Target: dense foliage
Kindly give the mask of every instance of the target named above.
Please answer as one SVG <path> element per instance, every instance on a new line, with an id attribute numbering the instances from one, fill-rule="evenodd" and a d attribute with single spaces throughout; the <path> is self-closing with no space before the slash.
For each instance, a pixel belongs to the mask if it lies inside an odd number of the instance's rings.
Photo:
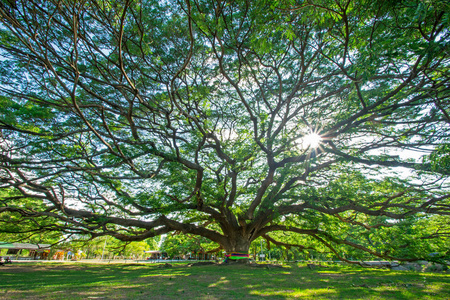
<path id="1" fill-rule="evenodd" d="M 0 2 L 0 154 L 1 222 L 30 222 L 29 232 L 55 231 L 68 235 L 113 236 L 122 241 L 137 241 L 171 232 L 180 232 L 208 238 L 227 251 L 248 251 L 251 242 L 260 237 L 273 245 L 331 254 L 340 259 L 361 258 L 367 254 L 381 258 L 407 260 L 448 258 L 450 201 L 449 178 L 450 109 L 449 76 L 450 7 L 447 1 L 284 0 L 272 1 L 153 0 L 127 1 L 14 0 Z"/>

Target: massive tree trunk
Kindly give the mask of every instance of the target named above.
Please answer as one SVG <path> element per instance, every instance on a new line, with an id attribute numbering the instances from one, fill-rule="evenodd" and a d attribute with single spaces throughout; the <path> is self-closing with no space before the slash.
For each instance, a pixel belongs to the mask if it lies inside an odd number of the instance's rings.
<path id="1" fill-rule="evenodd" d="M 249 262 L 249 250 L 251 242 L 252 241 L 250 237 L 238 232 L 235 232 L 229 236 L 229 237 L 223 245 L 224 249 L 226 252 L 227 257 L 226 261 L 236 263 L 244 263 L 244 264 Z"/>

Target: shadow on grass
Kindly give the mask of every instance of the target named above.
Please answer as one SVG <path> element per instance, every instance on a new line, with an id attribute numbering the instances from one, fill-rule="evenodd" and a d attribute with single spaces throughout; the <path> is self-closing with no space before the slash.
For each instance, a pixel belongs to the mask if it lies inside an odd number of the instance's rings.
<path id="1" fill-rule="evenodd" d="M 450 275 L 399 271 L 364 269 L 353 267 L 329 267 L 312 270 L 294 265 L 277 268 L 257 268 L 236 265 L 232 266 L 197 266 L 189 267 L 185 264 L 175 265 L 171 268 L 163 268 L 159 265 L 112 265 L 68 264 L 16 264 L 0 270 L 0 299 L 120 299 L 259 299 L 263 298 L 272 299 L 308 298 L 321 299 L 441 299 L 450 295 Z"/>

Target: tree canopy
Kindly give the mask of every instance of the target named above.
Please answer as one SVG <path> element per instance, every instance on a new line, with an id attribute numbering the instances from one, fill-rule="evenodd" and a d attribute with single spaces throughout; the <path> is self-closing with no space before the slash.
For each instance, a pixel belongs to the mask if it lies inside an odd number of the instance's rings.
<path id="1" fill-rule="evenodd" d="M 172 0 L 82 0 L 4 0 L 0 2 L 0 148 L 0 214 L 2 223 L 27 221 L 27 227 L 8 226 L 9 232 L 22 231 L 34 232 L 51 231 L 95 237 L 109 235 L 123 241 L 138 241 L 173 231 L 205 237 L 228 252 L 248 250 L 251 242 L 260 236 L 272 244 L 330 253 L 343 260 L 364 253 L 387 259 L 411 260 L 448 257 L 450 200 L 449 177 L 450 122 L 449 77 L 450 6 L 447 1 L 287 0 L 270 1 Z"/>

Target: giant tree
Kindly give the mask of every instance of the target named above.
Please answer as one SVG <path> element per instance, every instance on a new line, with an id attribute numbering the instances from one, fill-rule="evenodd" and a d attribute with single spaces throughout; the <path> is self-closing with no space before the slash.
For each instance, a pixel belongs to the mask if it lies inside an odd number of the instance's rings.
<path id="1" fill-rule="evenodd" d="M 10 0 L 0 2 L 0 70 L 1 188 L 10 196 L 1 198 L 0 214 L 35 221 L 35 229 L 96 236 L 109 235 L 124 241 L 136 241 L 171 232 L 179 232 L 206 237 L 228 252 L 247 252 L 252 241 L 261 236 L 272 244 L 328 251 L 343 259 L 348 251 L 360 251 L 383 258 L 410 260 L 422 258 L 432 249 L 410 251 L 418 241 L 435 241 L 441 257 L 448 234 L 447 226 L 450 210 L 448 174 L 450 114 L 449 87 L 449 4 L 445 1 L 283 0 L 277 1 L 159 0 L 82 0 Z M 51 226 L 37 222 L 44 217 L 59 220 Z M 23 199 L 39 200 L 40 205 L 25 205 Z M 433 224 L 428 230 L 416 229 Z"/>

